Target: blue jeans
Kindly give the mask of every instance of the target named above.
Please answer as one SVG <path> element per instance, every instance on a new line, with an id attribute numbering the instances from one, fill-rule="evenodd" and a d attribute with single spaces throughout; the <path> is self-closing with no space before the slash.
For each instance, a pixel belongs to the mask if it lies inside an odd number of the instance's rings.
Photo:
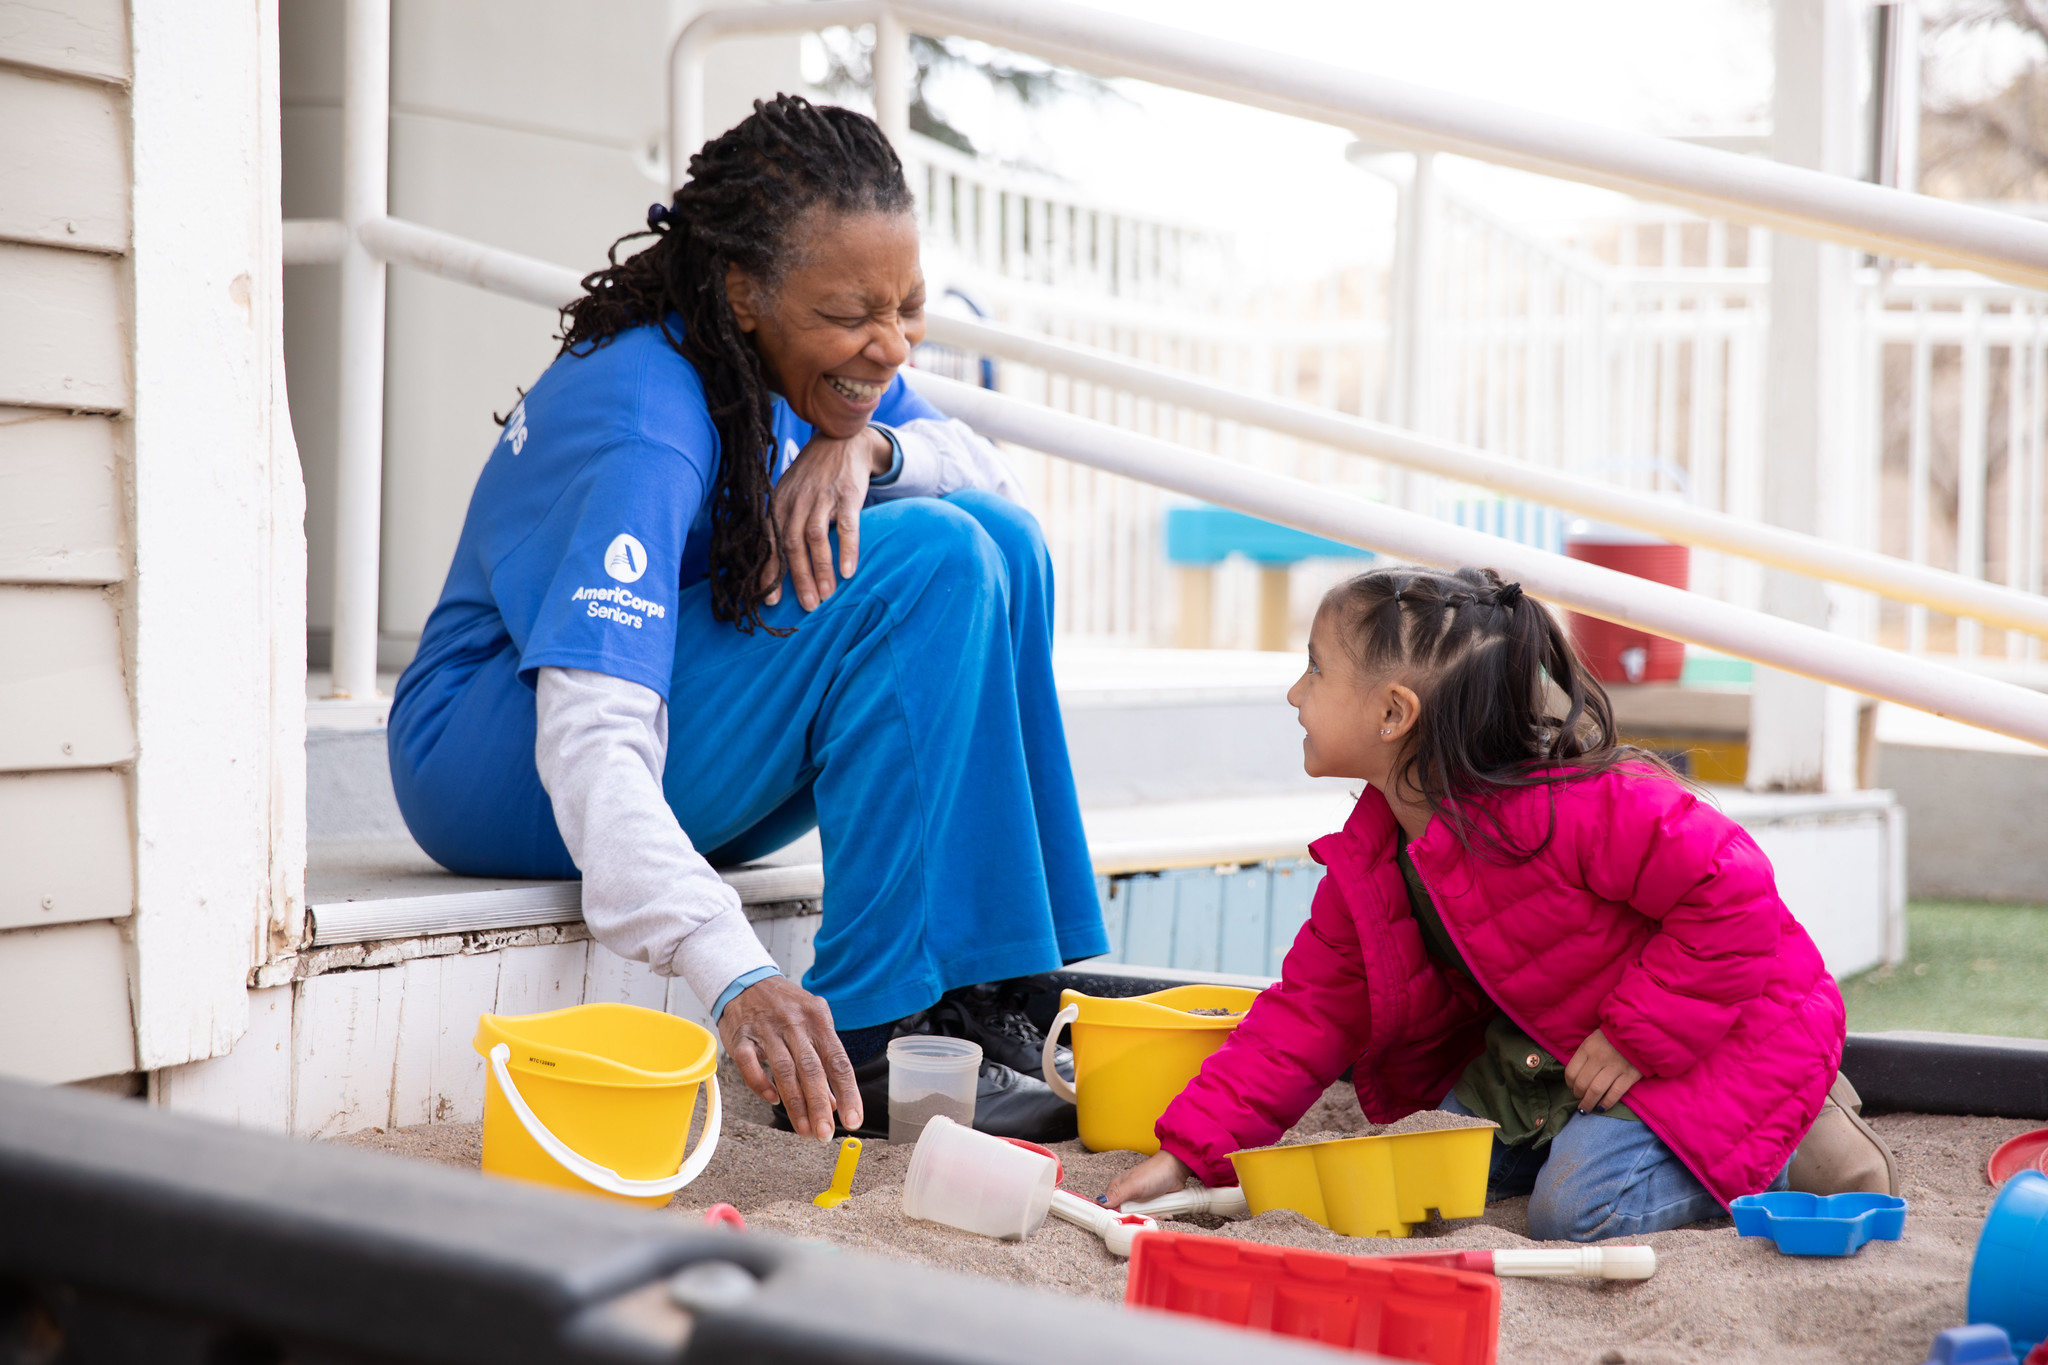
<path id="1" fill-rule="evenodd" d="M 1529 1235 L 1537 1240 L 1594 1241 L 1667 1230 L 1724 1214 L 1723 1207 L 1680 1160 L 1643 1122 L 1578 1112 L 1546 1148 L 1512 1147 L 1495 1142 L 1489 1176 L 1488 1201 L 1529 1194 Z M 1473 1114 L 1450 1094 L 1439 1107 L 1459 1114 Z M 1770 1189 L 1786 1188 L 1787 1173 L 1781 1172 Z"/>
<path id="2" fill-rule="evenodd" d="M 880 1025 L 927 1007 L 952 987 L 1040 972 L 1108 951 L 1051 671 L 1052 573 L 1040 530 L 1029 512 L 993 494 L 973 491 L 880 504 L 862 512 L 859 570 L 813 613 L 802 612 L 789 585 L 763 621 L 795 632 L 780 638 L 712 620 L 708 582 L 680 593 L 664 792 L 686 834 L 718 866 L 757 858 L 818 827 L 825 870 L 824 918 L 804 985 L 827 1000 L 840 1030 Z M 536 704 L 509 649 L 480 670 L 429 747 L 393 731 L 394 780 L 408 824 L 424 849 L 450 869 L 498 876 L 575 877 L 532 760 Z"/>

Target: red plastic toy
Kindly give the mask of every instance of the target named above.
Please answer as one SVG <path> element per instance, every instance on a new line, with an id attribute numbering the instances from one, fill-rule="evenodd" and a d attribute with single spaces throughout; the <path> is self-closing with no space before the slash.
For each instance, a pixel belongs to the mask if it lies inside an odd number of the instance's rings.
<path id="1" fill-rule="evenodd" d="M 728 1226 L 739 1232 L 747 1232 L 748 1228 L 743 1216 L 735 1207 L 728 1203 L 717 1203 L 706 1209 L 704 1215 L 704 1222 L 707 1227 Z"/>
<path id="2" fill-rule="evenodd" d="M 2001 1185 L 2013 1175 L 2022 1170 L 2041 1170 L 2048 1174 L 2048 1127 L 2023 1133 L 1999 1146 L 1988 1160 L 1986 1171 L 1988 1183 L 1994 1186 Z"/>
<path id="3" fill-rule="evenodd" d="M 1191 1234 L 1147 1232 L 1135 1240 L 1125 1298 L 1126 1306 L 1160 1309 L 1427 1365 L 1495 1365 L 1498 1340 L 1501 1289 L 1493 1276 L 1387 1259 L 1262 1245 Z"/>

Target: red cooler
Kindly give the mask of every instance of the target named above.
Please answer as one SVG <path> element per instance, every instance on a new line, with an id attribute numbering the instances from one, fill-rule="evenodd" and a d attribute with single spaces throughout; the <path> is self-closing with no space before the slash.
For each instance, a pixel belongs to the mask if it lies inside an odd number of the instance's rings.
<path id="1" fill-rule="evenodd" d="M 1683 643 L 1575 612 L 1570 612 L 1570 629 L 1582 656 L 1595 677 L 1607 683 L 1676 682 L 1681 677 L 1684 660 Z M 1573 521 L 1566 530 L 1566 554 L 1573 558 L 1682 589 L 1689 589 L 1689 547 L 1664 542 L 1644 533 L 1599 523 Z"/>

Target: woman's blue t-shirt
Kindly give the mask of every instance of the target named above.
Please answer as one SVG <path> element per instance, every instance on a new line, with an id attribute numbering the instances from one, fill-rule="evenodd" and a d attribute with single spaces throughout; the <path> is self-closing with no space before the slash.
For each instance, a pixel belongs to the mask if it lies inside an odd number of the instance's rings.
<path id="1" fill-rule="evenodd" d="M 678 595 L 707 576 L 711 528 L 709 492 L 715 484 L 719 444 L 698 374 L 658 327 L 643 326 L 619 334 L 603 347 L 559 356 L 511 413 L 476 485 L 448 577 L 398 692 L 407 709 L 436 710 L 436 679 L 451 692 L 471 671 L 459 665 L 516 649 L 519 675 L 530 687 L 540 667 L 584 668 L 639 683 L 666 696 L 675 663 Z M 773 406 L 776 478 L 809 440 L 813 430 L 778 397 Z M 873 420 L 891 425 L 943 415 L 907 387 L 899 374 L 884 396 Z"/>

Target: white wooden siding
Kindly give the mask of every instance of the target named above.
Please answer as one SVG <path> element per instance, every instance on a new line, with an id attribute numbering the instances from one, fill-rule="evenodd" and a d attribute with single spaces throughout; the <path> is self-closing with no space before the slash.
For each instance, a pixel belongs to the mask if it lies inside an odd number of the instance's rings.
<path id="1" fill-rule="evenodd" d="M 0 932 L 0 1074 L 36 1081 L 55 1083 L 134 1071 L 135 1050 L 128 991 L 125 944 L 120 929 L 108 922 Z"/>
<path id="2" fill-rule="evenodd" d="M 117 84 L 125 84 L 129 78 L 130 60 L 126 6 L 122 0 L 11 0 L 0 8 L 0 60 Z"/>
<path id="3" fill-rule="evenodd" d="M 132 912 L 134 896 L 133 857 L 125 780 L 119 772 L 100 770 L 0 775 L 0 930 L 126 917 Z"/>
<path id="4" fill-rule="evenodd" d="M 135 755 L 135 737 L 125 682 L 121 633 L 115 594 L 96 588 L 0 586 L 0 749 L 0 771 L 96 767 L 126 762 Z"/>
<path id="5" fill-rule="evenodd" d="M 293 985 L 286 985 L 248 992 L 249 1026 L 230 1055 L 151 1072 L 151 1102 L 183 1112 L 240 1126 L 278 1132 L 290 1130 L 293 1062 Z"/>
<path id="6" fill-rule="evenodd" d="M 115 421 L 99 416 L 75 416 L 46 409 L 0 408 L 0 582 L 59 584 L 113 584 L 126 576 L 127 564 L 118 446 L 121 429 Z"/>
<path id="7" fill-rule="evenodd" d="M 111 86 L 0 68 L 0 183 L 9 187 L 0 200 L 0 237 L 75 249 L 119 253 L 129 245 L 126 92 Z"/>
<path id="8" fill-rule="evenodd" d="M 480 1015 L 497 1012 L 502 953 L 419 959 L 400 968 L 404 994 L 389 1110 L 389 1127 L 473 1120 L 482 1112 L 486 1079 L 483 1062 L 472 1046 Z"/>
<path id="9" fill-rule="evenodd" d="M 0 404 L 111 412 L 128 409 L 131 391 L 125 332 L 121 261 L 113 257 L 50 247 L 0 242 L 0 316 L 8 320 L 0 332 Z"/>
<path id="10" fill-rule="evenodd" d="M 306 1137 L 327 1137 L 388 1124 L 404 983 L 404 968 L 329 973 L 299 984 L 292 1022 L 292 1132 Z"/>
<path id="11" fill-rule="evenodd" d="M 366 1128 L 479 1120 L 488 1079 L 485 1064 L 472 1045 L 480 1014 L 526 1014 L 602 1000 L 662 1010 L 710 1027 L 704 1008 L 681 981 L 657 976 L 646 964 L 625 960 L 587 938 L 412 958 L 387 966 L 332 971 L 290 984 L 250 992 L 250 1028 L 231 1054 L 154 1073 L 151 1098 L 158 1105 L 247 1125 L 325 1138 Z M 813 914 L 759 920 L 753 926 L 784 970 L 795 977 L 809 964 L 819 915 Z M 552 937 L 556 930 L 525 930 L 521 936 Z"/>

